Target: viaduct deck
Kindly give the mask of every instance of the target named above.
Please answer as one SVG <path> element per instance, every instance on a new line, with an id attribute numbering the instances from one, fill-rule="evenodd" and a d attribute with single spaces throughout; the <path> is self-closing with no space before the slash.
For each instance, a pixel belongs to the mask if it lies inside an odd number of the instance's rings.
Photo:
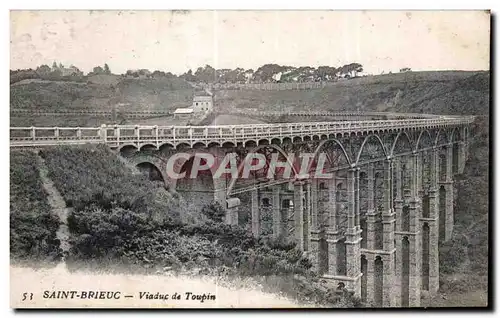
<path id="1" fill-rule="evenodd" d="M 267 142 L 271 143 L 275 140 L 282 141 L 287 138 L 320 139 L 327 139 L 331 137 L 355 135 L 369 133 L 398 132 L 396 131 L 423 129 L 442 128 L 470 124 L 474 120 L 474 116 L 434 116 L 428 118 L 406 119 L 370 120 L 290 123 L 274 124 L 231 125 L 211 126 L 156 126 L 122 125 L 103 125 L 99 127 L 10 127 L 10 147 L 16 148 L 29 147 L 38 147 L 60 145 L 76 145 L 89 143 L 100 144 L 106 144 L 112 148 L 120 148 L 128 145 L 132 145 L 138 148 L 148 145 L 158 148 L 165 144 L 174 147 L 185 146 L 189 147 L 230 144 L 244 144 L 251 141 L 258 144 Z"/>

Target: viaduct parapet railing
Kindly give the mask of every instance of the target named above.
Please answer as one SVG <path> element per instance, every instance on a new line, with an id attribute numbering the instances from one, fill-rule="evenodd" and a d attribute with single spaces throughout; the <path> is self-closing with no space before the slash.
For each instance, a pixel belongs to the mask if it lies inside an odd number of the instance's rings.
<path id="1" fill-rule="evenodd" d="M 165 144 L 175 147 L 182 145 L 192 147 L 198 144 L 207 146 L 213 143 L 221 145 L 225 143 L 245 143 L 251 141 L 258 143 L 262 140 L 266 140 L 271 144 L 275 138 L 281 141 L 285 138 L 303 137 L 318 138 L 350 134 L 369 133 L 458 126 L 472 123 L 474 119 L 473 115 L 466 117 L 441 117 L 425 119 L 383 120 L 324 122 L 314 122 L 269 124 L 206 126 L 139 126 L 121 125 L 94 127 L 10 127 L 10 147 L 46 146 L 67 144 L 72 145 L 90 143 L 104 143 L 113 148 L 119 148 L 126 145 L 132 145 L 139 147 L 146 145 L 151 145 L 157 148 Z"/>

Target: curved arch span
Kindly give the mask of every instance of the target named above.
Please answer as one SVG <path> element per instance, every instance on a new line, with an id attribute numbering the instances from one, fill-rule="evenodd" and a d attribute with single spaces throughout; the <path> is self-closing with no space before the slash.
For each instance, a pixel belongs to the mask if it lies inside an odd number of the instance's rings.
<path id="1" fill-rule="evenodd" d="M 452 130 L 449 141 L 451 142 L 455 142 L 463 140 L 462 139 L 462 134 L 460 130 L 460 127 L 456 127 Z"/>
<path id="2" fill-rule="evenodd" d="M 364 140 L 357 155 L 357 156 L 355 164 L 356 165 L 358 164 L 360 157 L 363 151 L 364 147 L 366 143 L 370 138 L 375 137 L 379 142 L 385 156 L 387 156 L 387 151 L 382 141 L 378 135 L 372 134 L 368 136 L 364 139 Z"/>
<path id="3" fill-rule="evenodd" d="M 142 151 L 143 151 L 151 149 L 156 150 L 158 149 L 157 146 L 151 143 L 144 143 L 146 144 L 141 144 L 139 148 L 141 152 Z"/>
<path id="4" fill-rule="evenodd" d="M 286 161 L 290 166 L 294 177 L 298 174 L 293 164 L 288 155 L 284 152 L 282 148 L 278 146 L 273 144 L 268 144 L 270 145 L 260 145 L 250 151 L 247 155 L 254 153 L 255 153 L 261 149 L 267 148 L 271 148 L 276 150 L 277 151 L 286 158 Z M 237 179 L 234 179 L 232 177 L 229 185 L 226 191 L 226 195 L 229 196 L 236 183 Z M 243 169 L 244 165 L 244 161 L 239 164 L 238 169 L 238 176 L 240 175 Z"/>
<path id="5" fill-rule="evenodd" d="M 135 151 L 139 151 L 139 148 L 134 144 L 125 144 L 121 145 L 118 149 L 118 152 L 121 153 L 122 153 L 123 150 L 130 149 L 135 149 Z"/>
<path id="6" fill-rule="evenodd" d="M 157 155 L 153 154 L 148 154 L 146 155 L 137 155 L 130 158 L 125 158 L 128 162 L 136 167 L 144 164 L 148 164 L 154 167 L 160 173 L 164 183 L 167 188 L 170 188 L 172 185 L 172 180 L 169 179 L 168 175 L 163 167 L 158 164 L 160 162 L 166 165 L 166 161 L 161 157 Z M 137 154 L 141 154 L 138 151 Z"/>
<path id="7" fill-rule="evenodd" d="M 315 151 L 312 159 L 309 163 L 307 171 L 310 171 L 313 161 L 315 161 L 320 152 L 321 148 L 326 144 L 330 142 L 335 142 L 341 149 L 343 154 L 346 159 L 347 162 L 350 166 L 352 163 L 352 161 L 341 142 L 339 140 L 335 139 L 330 139 L 328 140 L 322 140 L 319 144 Z"/>
<path id="8" fill-rule="evenodd" d="M 422 137 L 423 134 L 426 133 L 427 133 L 429 139 L 432 143 L 432 138 L 430 132 L 426 129 L 422 131 L 421 131 L 419 135 L 415 144 L 415 149 L 413 150 L 418 151 L 420 148 L 420 144 Z"/>
<path id="9" fill-rule="evenodd" d="M 413 146 L 412 141 L 408 134 L 404 131 L 400 131 L 397 135 L 391 147 L 390 154 L 391 158 L 394 154 L 394 150 L 397 143 L 401 135 L 405 135 L 410 147 L 410 149 L 413 149 Z"/>
<path id="10" fill-rule="evenodd" d="M 438 146 L 439 144 L 440 139 L 444 136 L 444 141 L 445 139 L 446 143 L 449 143 L 449 139 L 446 130 L 442 129 L 439 129 L 434 142 L 434 146 Z"/>

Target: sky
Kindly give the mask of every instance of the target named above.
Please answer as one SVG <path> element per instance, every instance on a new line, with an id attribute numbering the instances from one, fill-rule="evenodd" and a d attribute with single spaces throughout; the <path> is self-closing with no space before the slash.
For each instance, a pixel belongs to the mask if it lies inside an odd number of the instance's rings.
<path id="1" fill-rule="evenodd" d="M 255 68 L 268 63 L 295 66 L 314 66 L 327 65 L 336 67 L 355 62 L 362 64 L 366 74 L 378 74 L 409 67 L 415 70 L 489 70 L 490 32 L 490 17 L 488 12 L 480 11 L 10 11 L 10 69 L 34 68 L 42 64 L 52 65 L 55 60 L 67 66 L 73 64 L 85 72 L 91 71 L 94 66 L 108 64 L 112 72 L 119 74 L 129 69 L 145 69 L 168 71 L 177 74 L 208 64 L 216 68 Z"/>

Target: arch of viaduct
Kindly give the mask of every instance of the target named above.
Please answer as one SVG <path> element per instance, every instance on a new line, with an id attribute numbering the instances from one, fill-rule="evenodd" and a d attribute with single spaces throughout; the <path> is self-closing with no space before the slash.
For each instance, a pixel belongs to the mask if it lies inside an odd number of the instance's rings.
<path id="1" fill-rule="evenodd" d="M 269 235 L 296 242 L 298 247 L 306 253 L 319 273 L 335 287 L 342 285 L 368 303 L 378 306 L 419 306 L 421 291 L 436 292 L 439 287 L 439 242 L 451 238 L 453 227 L 453 176 L 462 172 L 468 155 L 469 127 L 474 117 L 433 117 L 429 118 L 365 121 L 191 127 L 123 126 L 105 126 L 93 128 L 27 127 L 11 128 L 11 147 L 42 146 L 58 144 L 106 143 L 135 165 L 143 165 L 157 172 L 170 190 L 176 190 L 202 203 L 212 200 L 220 202 L 226 209 L 226 223 L 238 224 L 240 215 L 247 207 L 253 236 Z M 292 162 L 292 179 L 264 178 L 257 171 L 250 180 L 212 178 L 214 170 L 204 177 L 187 181 L 171 180 L 166 173 L 166 164 L 169 157 L 181 151 L 193 154 L 203 151 L 220 158 L 231 152 L 242 158 L 252 152 L 262 153 L 268 158 L 276 152 L 283 157 L 305 152 L 315 154 L 325 153 L 327 158 L 325 169 L 333 175 L 327 179 L 314 179 L 315 161 L 311 161 L 308 175 L 300 175 Z M 182 171 L 193 159 L 176 161 L 175 171 Z"/>

